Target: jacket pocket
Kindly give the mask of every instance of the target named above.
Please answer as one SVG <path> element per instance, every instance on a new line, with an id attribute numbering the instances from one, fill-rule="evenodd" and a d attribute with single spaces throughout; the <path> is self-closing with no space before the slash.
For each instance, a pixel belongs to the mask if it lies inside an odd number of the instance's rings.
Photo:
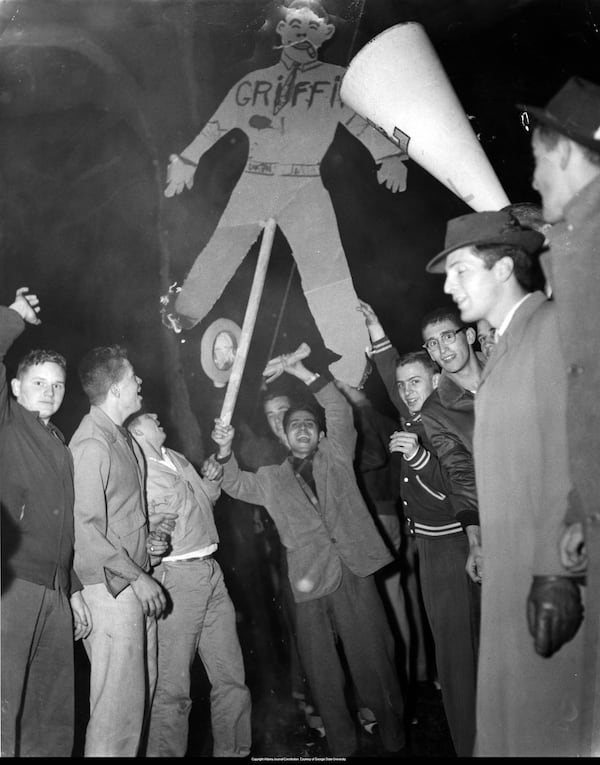
<path id="1" fill-rule="evenodd" d="M 425 484 L 417 474 L 416 479 L 417 483 L 418 482 L 422 489 L 438 500 L 442 501 L 446 499 L 446 495 L 442 493 L 436 491 Z"/>
<path id="2" fill-rule="evenodd" d="M 144 514 L 141 510 L 136 510 L 135 512 L 122 518 L 114 519 L 110 522 L 110 528 L 114 536 L 120 539 L 124 539 L 134 533 L 138 532 L 141 528 L 146 526 L 146 518 Z"/>

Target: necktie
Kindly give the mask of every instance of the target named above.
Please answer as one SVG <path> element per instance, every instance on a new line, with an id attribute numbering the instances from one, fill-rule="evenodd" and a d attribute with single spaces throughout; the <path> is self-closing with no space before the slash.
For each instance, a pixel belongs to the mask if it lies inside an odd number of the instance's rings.
<path id="1" fill-rule="evenodd" d="M 299 64 L 293 63 L 285 80 L 282 85 L 274 104 L 274 114 L 277 114 L 286 104 L 290 99 L 293 93 L 298 70 L 299 70 Z"/>

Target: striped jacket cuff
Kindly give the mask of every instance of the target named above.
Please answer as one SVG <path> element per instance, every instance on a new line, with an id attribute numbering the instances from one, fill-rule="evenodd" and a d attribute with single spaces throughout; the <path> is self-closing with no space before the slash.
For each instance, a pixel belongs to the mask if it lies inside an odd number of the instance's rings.
<path id="1" fill-rule="evenodd" d="M 408 460 L 405 455 L 404 458 L 408 464 L 413 470 L 418 471 L 422 470 L 428 463 L 431 458 L 431 453 L 420 444 L 415 455 Z"/>
<path id="2" fill-rule="evenodd" d="M 374 354 L 383 352 L 392 348 L 391 342 L 387 336 L 375 341 L 371 345 L 371 352 Z"/>

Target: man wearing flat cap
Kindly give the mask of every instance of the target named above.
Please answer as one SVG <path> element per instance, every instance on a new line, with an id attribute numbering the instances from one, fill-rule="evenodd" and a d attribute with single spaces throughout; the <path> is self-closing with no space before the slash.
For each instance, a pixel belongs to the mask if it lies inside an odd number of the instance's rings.
<path id="1" fill-rule="evenodd" d="M 533 187 L 540 193 L 545 221 L 553 224 L 548 236 L 549 249 L 541 259 L 556 305 L 560 338 L 567 374 L 567 433 L 573 494 L 562 543 L 563 564 L 571 571 L 587 572 L 587 600 L 584 627 L 585 638 L 581 745 L 580 756 L 600 755 L 600 726 L 594 722 L 600 712 L 600 476 L 600 408 L 597 403 L 600 386 L 600 85 L 578 77 L 571 77 L 543 108 L 520 105 L 529 115 L 533 124 L 532 147 L 535 164 Z"/>
<path id="2" fill-rule="evenodd" d="M 581 588 L 578 576 L 566 571 L 561 563 L 558 544 L 570 494 L 568 454 L 566 439 L 566 370 L 558 338 L 556 307 L 540 290 L 532 291 L 534 258 L 544 245 L 544 235 L 520 224 L 509 209 L 464 215 L 448 222 L 445 247 L 426 267 L 429 272 L 446 274 L 444 291 L 451 295 L 465 324 L 485 319 L 497 328 L 498 342 L 483 370 L 475 399 L 474 459 L 482 542 L 482 610 L 477 687 L 475 756 L 510 757 L 541 756 L 576 756 L 579 744 L 580 680 L 582 675 Z M 548 604 L 547 591 L 554 597 Z"/>

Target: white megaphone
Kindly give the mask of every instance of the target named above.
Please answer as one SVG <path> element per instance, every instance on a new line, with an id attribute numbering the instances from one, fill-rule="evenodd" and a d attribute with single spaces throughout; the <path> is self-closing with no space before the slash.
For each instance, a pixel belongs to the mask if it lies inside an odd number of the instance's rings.
<path id="1" fill-rule="evenodd" d="M 434 49 L 422 26 L 414 21 L 390 27 L 367 43 L 350 62 L 342 83 L 340 95 L 343 102 L 385 135 L 414 160 L 477 212 L 499 210 L 510 202 L 476 136 Z"/>

